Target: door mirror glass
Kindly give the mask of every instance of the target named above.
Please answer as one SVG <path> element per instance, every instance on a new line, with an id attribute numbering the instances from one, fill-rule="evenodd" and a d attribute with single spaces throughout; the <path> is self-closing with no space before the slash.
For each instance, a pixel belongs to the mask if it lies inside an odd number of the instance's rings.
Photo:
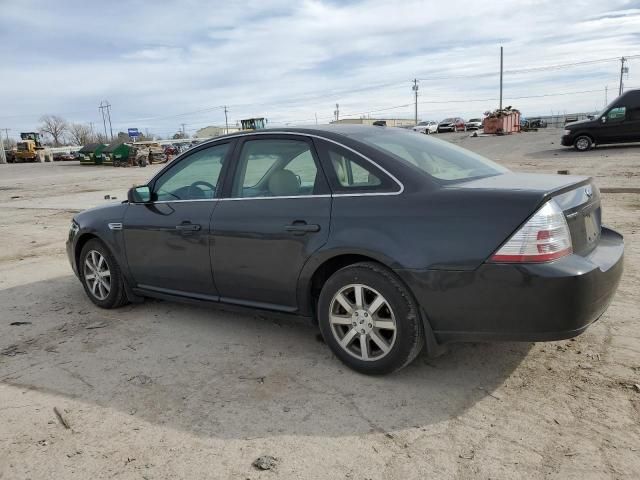
<path id="1" fill-rule="evenodd" d="M 131 188 L 128 193 L 128 201 L 131 203 L 146 203 L 150 202 L 151 198 L 151 193 L 150 188 L 146 185 L 142 186 L 139 186 Z"/>

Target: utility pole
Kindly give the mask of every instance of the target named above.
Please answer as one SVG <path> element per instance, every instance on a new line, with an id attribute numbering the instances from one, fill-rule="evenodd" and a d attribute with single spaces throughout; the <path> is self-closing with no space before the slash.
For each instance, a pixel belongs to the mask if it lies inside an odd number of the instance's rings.
<path id="1" fill-rule="evenodd" d="M 315 114 L 315 124 L 318 125 L 318 121 L 317 112 Z"/>
<path id="2" fill-rule="evenodd" d="M 415 101 L 415 112 L 414 110 L 415 123 L 417 126 L 418 122 L 418 88 L 419 90 L 418 84 L 418 80 L 414 78 L 412 89 L 414 91 Z"/>
<path id="3" fill-rule="evenodd" d="M 111 119 L 110 114 L 110 110 L 111 106 L 108 101 L 104 100 L 100 104 L 99 109 L 101 112 L 103 123 L 105 139 L 107 138 L 107 133 L 106 124 L 107 120 L 109 124 L 110 137 L 111 141 L 113 140 L 113 133 Z"/>
<path id="4" fill-rule="evenodd" d="M 620 71 L 619 88 L 619 94 L 620 96 L 623 92 L 623 75 L 624 73 L 628 73 L 628 67 L 625 68 L 625 62 L 628 60 L 624 58 L 626 57 L 621 57 L 621 67 Z"/>
<path id="5" fill-rule="evenodd" d="M 226 134 L 230 133 L 228 131 L 228 110 L 226 105 L 224 106 L 225 120 L 225 132 Z"/>
<path id="6" fill-rule="evenodd" d="M 181 123 L 182 135 L 183 138 L 186 138 L 185 127 L 186 124 L 185 123 Z"/>
<path id="7" fill-rule="evenodd" d="M 503 100 L 503 48 L 501 45 L 500 50 L 500 84 L 499 105 L 499 110 L 502 110 Z"/>
<path id="8" fill-rule="evenodd" d="M 338 122 L 339 120 L 339 105 L 340 104 L 336 103 L 336 110 L 334 111 L 335 121 Z"/>
<path id="9" fill-rule="evenodd" d="M 606 107 L 608 104 L 608 86 L 605 86 L 605 101 L 604 106 Z"/>
<path id="10" fill-rule="evenodd" d="M 101 101 L 99 108 L 100 112 L 102 116 L 104 132 L 105 139 L 107 138 L 106 121 L 104 110 L 105 106 L 103 106 L 103 101 Z"/>

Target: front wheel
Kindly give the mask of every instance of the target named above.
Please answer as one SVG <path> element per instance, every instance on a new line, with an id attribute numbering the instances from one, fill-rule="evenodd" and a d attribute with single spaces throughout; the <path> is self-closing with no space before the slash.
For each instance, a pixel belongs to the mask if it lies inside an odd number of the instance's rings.
<path id="1" fill-rule="evenodd" d="M 365 374 L 386 374 L 400 369 L 410 363 L 422 349 L 424 342 L 423 327 L 418 312 L 418 308 L 410 293 L 395 274 L 381 265 L 375 263 L 363 262 L 343 268 L 330 277 L 323 287 L 318 304 L 319 325 L 324 339 L 337 357 L 350 368 Z"/>
<path id="2" fill-rule="evenodd" d="M 581 135 L 576 138 L 574 142 L 574 148 L 579 151 L 585 151 L 589 150 L 592 146 L 593 142 L 591 138 L 589 136 L 585 135 Z"/>
<path id="3" fill-rule="evenodd" d="M 81 252 L 78 267 L 82 284 L 89 299 L 97 306 L 108 309 L 120 307 L 128 302 L 124 287 L 123 278 L 115 258 L 103 242 L 97 239 L 92 239 L 85 244 Z"/>

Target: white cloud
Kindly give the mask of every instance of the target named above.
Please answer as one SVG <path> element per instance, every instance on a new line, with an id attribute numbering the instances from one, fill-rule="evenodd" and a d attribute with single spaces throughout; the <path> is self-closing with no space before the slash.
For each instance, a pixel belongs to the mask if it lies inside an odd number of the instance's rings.
<path id="1" fill-rule="evenodd" d="M 0 32 L 0 53 L 3 57 L 0 123 L 17 131 L 33 128 L 42 113 L 58 113 L 75 121 L 98 121 L 98 102 L 108 98 L 113 106 L 112 118 L 119 130 L 133 125 L 167 135 L 185 121 L 191 129 L 225 120 L 221 109 L 202 111 L 208 107 L 230 105 L 232 120 L 263 114 L 275 122 L 312 121 L 316 114 L 326 122 L 339 102 L 345 115 L 412 103 L 410 81 L 420 77 L 420 102 L 489 99 L 497 97 L 497 75 L 486 75 L 498 71 L 498 46 L 505 45 L 505 68 L 509 71 L 535 66 L 561 64 L 640 53 L 640 11 L 627 1 L 576 0 L 572 2 L 530 1 L 473 2 L 469 4 L 411 0 L 396 2 L 373 0 L 354 2 L 286 1 L 192 2 L 127 2 L 107 9 L 82 3 L 74 5 L 17 1 L 3 6 L 4 24 L 11 27 Z M 569 110 L 589 110 L 603 106 L 605 84 L 612 97 L 617 88 L 618 63 L 613 61 L 550 71 L 505 75 L 506 101 L 532 114 Z M 436 119 L 450 115 L 474 116 L 497 105 L 495 100 L 451 103 L 420 103 L 420 114 Z M 508 98 L 599 89 L 603 92 L 512 100 Z M 631 61 L 628 85 L 640 86 L 638 75 L 640 60 Z M 411 116 L 411 106 L 390 110 L 387 114 Z"/>

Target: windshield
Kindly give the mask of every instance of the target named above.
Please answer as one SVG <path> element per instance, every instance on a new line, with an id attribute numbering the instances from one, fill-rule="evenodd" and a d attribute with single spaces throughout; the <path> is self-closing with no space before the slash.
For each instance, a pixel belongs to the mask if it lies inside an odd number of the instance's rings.
<path id="1" fill-rule="evenodd" d="M 351 134 L 350 136 L 417 168 L 438 180 L 449 182 L 466 180 L 496 175 L 508 172 L 509 170 L 479 155 L 445 141 L 436 139 L 423 135 L 417 135 L 400 130 L 385 130 L 378 132 L 368 130 Z"/>
<path id="2" fill-rule="evenodd" d="M 451 122 L 452 122 L 456 119 L 452 118 L 447 118 L 441 121 L 443 122 L 440 123 Z"/>
<path id="3" fill-rule="evenodd" d="M 468 121 L 470 122 L 478 122 L 482 121 L 478 118 L 473 118 Z"/>

